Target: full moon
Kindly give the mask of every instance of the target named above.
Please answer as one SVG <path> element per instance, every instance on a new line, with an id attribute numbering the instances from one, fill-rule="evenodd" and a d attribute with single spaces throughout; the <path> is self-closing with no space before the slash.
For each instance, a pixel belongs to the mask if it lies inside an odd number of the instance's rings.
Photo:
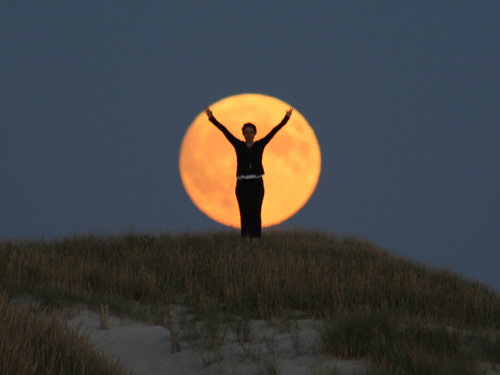
<path id="1" fill-rule="evenodd" d="M 260 94 L 241 94 L 222 99 L 209 106 L 215 117 L 236 137 L 243 140 L 242 127 L 247 121 L 255 124 L 257 128 L 256 141 L 264 136 L 282 120 L 288 107 L 294 108 L 291 118 L 266 146 L 263 156 L 265 194 L 262 209 L 262 226 L 267 227 L 281 223 L 297 213 L 307 202 L 315 190 L 321 172 L 321 155 L 319 145 L 314 132 L 300 112 L 291 105 L 273 97 Z M 219 223 L 236 228 L 240 228 L 240 219 L 238 206 L 235 194 L 236 178 L 236 154 L 234 149 L 222 133 L 208 119 L 203 110 L 194 120 L 184 136 L 180 150 L 179 169 L 184 188 L 194 204 L 207 216 Z"/>

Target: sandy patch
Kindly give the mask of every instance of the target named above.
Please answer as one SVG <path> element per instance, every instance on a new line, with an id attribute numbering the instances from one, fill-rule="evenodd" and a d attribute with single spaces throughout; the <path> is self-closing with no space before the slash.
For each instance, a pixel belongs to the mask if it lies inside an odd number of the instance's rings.
<path id="1" fill-rule="evenodd" d="M 336 369 L 335 374 L 366 374 L 365 360 L 342 360 L 324 357 L 319 349 L 318 333 L 313 320 L 293 321 L 293 327 L 262 321 L 250 321 L 250 337 L 248 341 L 240 339 L 230 327 L 221 327 L 217 339 L 217 344 L 213 345 L 208 338 L 201 335 L 187 340 L 185 330 L 181 332 L 180 352 L 171 353 L 170 331 L 166 327 L 149 325 L 136 321 L 109 316 L 109 330 L 100 330 L 100 318 L 98 313 L 82 310 L 67 321 L 69 326 L 81 325 L 80 331 L 89 333 L 91 342 L 96 348 L 104 351 L 108 356 L 119 357 L 126 368 L 138 375 L 155 375 L 159 374 L 182 375 L 186 374 L 275 375 L 281 374 L 298 375 L 321 375 L 332 374 L 331 369 Z M 199 325 L 193 333 L 203 332 Z"/>

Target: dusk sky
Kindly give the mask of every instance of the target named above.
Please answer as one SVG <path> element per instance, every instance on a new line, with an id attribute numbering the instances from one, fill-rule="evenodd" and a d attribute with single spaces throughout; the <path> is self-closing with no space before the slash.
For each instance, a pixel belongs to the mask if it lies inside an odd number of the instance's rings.
<path id="1" fill-rule="evenodd" d="M 316 134 L 322 153 L 322 171 L 317 187 L 309 202 L 293 217 L 274 228 L 311 229 L 338 236 L 353 235 L 370 240 L 391 253 L 478 280 L 500 292 L 500 4 L 498 0 L 470 1 L 258 1 L 1 1 L 0 10 L 0 238 L 56 238 L 77 234 L 117 235 L 132 230 L 143 233 L 176 233 L 226 230 L 196 208 L 184 190 L 178 169 L 180 145 L 187 128 L 204 107 L 228 96 L 244 93 L 258 93 L 277 97 L 297 109 L 306 118 Z"/>

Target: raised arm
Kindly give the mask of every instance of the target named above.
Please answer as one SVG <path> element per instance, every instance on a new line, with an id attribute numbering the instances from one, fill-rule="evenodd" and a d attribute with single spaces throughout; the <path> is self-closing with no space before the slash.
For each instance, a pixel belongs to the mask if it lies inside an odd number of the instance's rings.
<path id="1" fill-rule="evenodd" d="M 214 117 L 213 113 L 209 107 L 206 107 L 204 111 L 208 117 L 209 121 L 213 123 L 225 136 L 231 144 L 235 145 L 235 144 L 240 141 L 230 133 L 225 126 L 218 122 L 218 120 Z"/>
<path id="2" fill-rule="evenodd" d="M 282 127 L 287 123 L 291 116 L 293 111 L 293 108 L 289 108 L 286 112 L 285 116 L 284 117 L 281 122 L 270 131 L 261 141 L 265 144 L 267 144 Z"/>

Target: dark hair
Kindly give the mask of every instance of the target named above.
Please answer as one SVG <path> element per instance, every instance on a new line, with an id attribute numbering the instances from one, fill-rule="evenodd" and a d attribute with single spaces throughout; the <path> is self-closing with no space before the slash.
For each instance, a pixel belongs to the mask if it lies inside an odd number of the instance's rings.
<path id="1" fill-rule="evenodd" d="M 242 132 L 248 127 L 253 129 L 255 132 L 256 133 L 257 131 L 256 126 L 254 124 L 250 123 L 245 123 L 242 128 Z"/>

